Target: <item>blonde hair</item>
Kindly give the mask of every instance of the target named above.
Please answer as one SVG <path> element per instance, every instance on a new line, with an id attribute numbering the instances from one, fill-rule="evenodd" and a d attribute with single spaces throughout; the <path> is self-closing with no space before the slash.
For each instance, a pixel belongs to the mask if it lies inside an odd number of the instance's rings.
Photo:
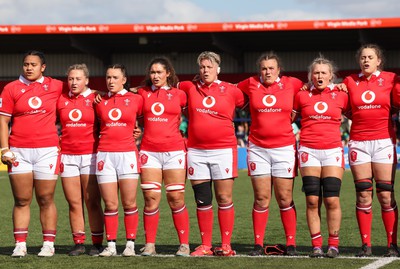
<path id="1" fill-rule="evenodd" d="M 85 77 L 89 78 L 89 70 L 85 63 L 80 63 L 82 64 L 75 64 L 70 66 L 67 71 L 66 75 L 68 76 L 70 72 L 70 71 L 75 70 L 82 70 L 85 76 Z"/>
<path id="2" fill-rule="evenodd" d="M 201 63 L 201 61 L 205 60 L 209 60 L 213 63 L 215 63 L 219 66 L 221 62 L 221 58 L 219 54 L 209 51 L 205 51 L 201 53 L 200 54 L 197 59 L 197 63 L 200 67 Z"/>

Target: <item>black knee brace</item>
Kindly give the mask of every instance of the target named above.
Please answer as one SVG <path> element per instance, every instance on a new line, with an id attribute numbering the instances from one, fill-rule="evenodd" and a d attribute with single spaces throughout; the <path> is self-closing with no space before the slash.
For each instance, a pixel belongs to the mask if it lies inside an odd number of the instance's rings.
<path id="1" fill-rule="evenodd" d="M 394 186 L 393 182 L 389 181 L 375 180 L 376 184 L 376 192 L 378 193 L 386 191 L 389 192 L 394 192 Z"/>
<path id="2" fill-rule="evenodd" d="M 212 182 L 210 181 L 211 182 L 206 182 L 195 185 L 192 186 L 192 187 L 194 191 L 195 198 L 197 205 L 202 207 L 204 206 L 208 206 L 212 204 L 212 191 L 211 186 Z"/>
<path id="3" fill-rule="evenodd" d="M 322 179 L 323 191 L 323 196 L 324 198 L 331 197 L 339 197 L 340 195 L 341 183 L 342 183 L 340 179 L 335 177 L 327 177 Z"/>
<path id="4" fill-rule="evenodd" d="M 370 191 L 374 190 L 373 189 L 372 179 L 371 178 L 368 178 L 364 179 L 360 179 L 355 181 L 355 184 L 356 192 Z"/>
<path id="5" fill-rule="evenodd" d="M 311 176 L 304 176 L 303 178 L 302 176 L 303 185 L 303 189 L 305 193 L 306 196 L 320 196 L 321 194 L 321 182 L 319 177 Z"/>

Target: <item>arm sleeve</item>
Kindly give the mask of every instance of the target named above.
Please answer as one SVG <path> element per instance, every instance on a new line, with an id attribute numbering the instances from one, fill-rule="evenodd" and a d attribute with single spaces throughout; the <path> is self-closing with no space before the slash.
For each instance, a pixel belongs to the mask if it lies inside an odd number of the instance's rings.
<path id="1" fill-rule="evenodd" d="M 400 77 L 398 76 L 397 75 L 394 82 L 394 86 L 392 90 L 392 105 L 396 108 L 400 108 Z"/>
<path id="2" fill-rule="evenodd" d="M 8 116 L 12 116 L 14 109 L 14 101 L 11 92 L 11 88 L 12 87 L 6 86 L 3 90 L 0 97 L 0 114 Z"/>
<path id="3" fill-rule="evenodd" d="M 179 82 L 177 85 L 177 88 L 185 92 L 187 92 L 193 84 L 191 81 L 181 81 L 183 82 Z"/>
<path id="4" fill-rule="evenodd" d="M 247 94 L 249 94 L 249 79 L 245 79 L 247 80 L 244 80 L 238 83 L 237 86 L 239 89 Z"/>

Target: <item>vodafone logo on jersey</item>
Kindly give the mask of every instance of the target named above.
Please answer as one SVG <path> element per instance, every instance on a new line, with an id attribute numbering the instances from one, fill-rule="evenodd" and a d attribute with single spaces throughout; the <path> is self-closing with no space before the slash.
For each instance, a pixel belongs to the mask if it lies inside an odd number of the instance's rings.
<path id="1" fill-rule="evenodd" d="M 277 100 L 275 96 L 273 95 L 265 95 L 262 100 L 262 103 L 267 107 L 271 107 L 275 104 Z"/>
<path id="2" fill-rule="evenodd" d="M 74 122 L 75 122 L 79 121 L 82 117 L 82 112 L 78 109 L 74 109 L 70 111 L 68 115 L 70 120 Z"/>
<path id="3" fill-rule="evenodd" d="M 324 102 L 320 101 L 322 102 L 319 102 L 315 103 L 314 108 L 314 109 L 317 113 L 321 114 L 325 113 L 328 109 L 328 105 Z"/>
<path id="4" fill-rule="evenodd" d="M 208 96 L 204 98 L 202 102 L 203 106 L 207 108 L 210 108 L 214 106 L 216 102 L 215 98 L 212 96 Z"/>
<path id="5" fill-rule="evenodd" d="M 33 109 L 37 109 L 42 106 L 42 101 L 39 97 L 35 96 L 33 97 L 31 97 L 28 101 L 28 105 Z"/>
<path id="6" fill-rule="evenodd" d="M 116 121 L 117 121 L 121 118 L 122 114 L 121 110 L 117 108 L 114 108 L 109 111 L 108 116 L 111 120 Z"/>
<path id="7" fill-rule="evenodd" d="M 369 90 L 368 90 L 364 92 L 361 96 L 362 101 L 367 104 L 369 104 L 373 102 L 375 100 L 376 96 L 374 92 Z"/>
<path id="8" fill-rule="evenodd" d="M 163 114 L 165 110 L 165 108 L 163 104 L 159 102 L 154 103 L 151 107 L 151 111 L 154 115 L 159 116 Z"/>

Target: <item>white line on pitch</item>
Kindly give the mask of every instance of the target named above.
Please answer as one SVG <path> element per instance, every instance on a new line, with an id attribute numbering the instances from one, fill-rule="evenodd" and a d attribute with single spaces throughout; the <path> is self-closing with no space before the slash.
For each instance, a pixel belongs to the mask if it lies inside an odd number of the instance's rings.
<path id="1" fill-rule="evenodd" d="M 382 267 L 390 263 L 395 260 L 397 260 L 396 258 L 392 258 L 388 257 L 389 258 L 380 258 L 374 262 L 371 263 L 365 266 L 360 268 L 361 269 L 374 269 Z"/>

